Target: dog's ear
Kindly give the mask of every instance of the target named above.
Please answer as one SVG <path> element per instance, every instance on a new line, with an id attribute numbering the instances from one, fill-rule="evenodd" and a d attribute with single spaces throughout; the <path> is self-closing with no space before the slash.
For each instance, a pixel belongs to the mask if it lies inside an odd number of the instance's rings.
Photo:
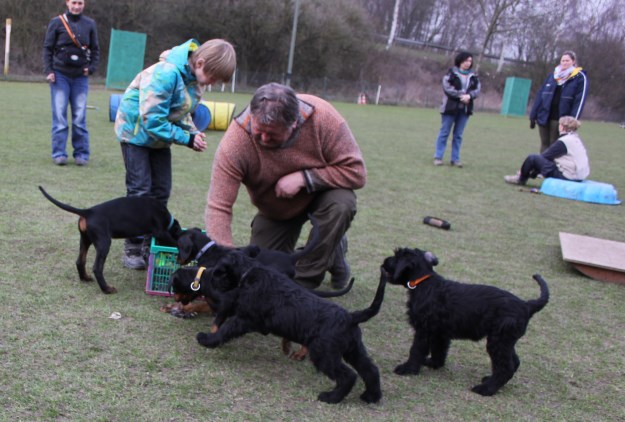
<path id="1" fill-rule="evenodd" d="M 181 226 L 178 221 L 179 220 L 174 219 L 173 223 L 170 229 L 169 228 L 169 232 L 173 239 L 177 241 L 183 232 Z"/>
<path id="2" fill-rule="evenodd" d="M 240 249 L 239 249 L 242 253 L 251 258 L 255 258 L 259 255 L 261 250 L 259 246 L 253 245 L 249 245 L 245 247 Z"/>
<path id="3" fill-rule="evenodd" d="M 190 234 L 185 233 L 180 236 L 177 241 L 178 247 L 178 256 L 177 260 L 179 264 L 184 264 L 188 263 L 191 259 L 192 251 L 193 253 L 194 244 L 191 238 Z"/>
<path id="4" fill-rule="evenodd" d="M 416 268 L 413 261 L 408 259 L 401 259 L 395 261 L 395 265 L 393 271 L 391 271 L 393 283 L 400 284 L 404 283 L 412 278 Z"/>
<path id="5" fill-rule="evenodd" d="M 437 257 L 432 253 L 428 251 L 425 251 L 424 253 L 424 257 L 428 263 L 432 266 L 434 266 L 438 265 L 439 262 Z"/>

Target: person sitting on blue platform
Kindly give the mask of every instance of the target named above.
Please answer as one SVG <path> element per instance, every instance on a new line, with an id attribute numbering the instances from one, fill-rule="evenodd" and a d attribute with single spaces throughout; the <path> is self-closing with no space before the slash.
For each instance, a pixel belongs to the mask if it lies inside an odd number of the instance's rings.
<path id="1" fill-rule="evenodd" d="M 505 182 L 524 186 L 529 178 L 535 178 L 539 176 L 575 181 L 583 181 L 590 175 L 590 167 L 586 149 L 576 130 L 582 125 L 578 120 L 570 116 L 564 116 L 559 119 L 559 130 L 560 136 L 556 142 L 540 154 L 531 154 L 526 158 L 517 174 L 504 176 Z"/>

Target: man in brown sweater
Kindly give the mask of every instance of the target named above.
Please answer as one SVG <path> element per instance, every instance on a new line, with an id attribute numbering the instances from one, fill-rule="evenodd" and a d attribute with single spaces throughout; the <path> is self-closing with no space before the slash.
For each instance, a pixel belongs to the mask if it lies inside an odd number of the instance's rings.
<path id="1" fill-rule="evenodd" d="M 361 188 L 366 184 L 366 170 L 362 154 L 345 120 L 329 103 L 313 95 L 296 94 L 290 87 L 274 83 L 261 86 L 254 95 L 249 106 L 230 124 L 215 154 L 205 213 L 206 230 L 210 237 L 220 244 L 232 246 L 232 210 L 241 184 L 246 186 L 251 202 L 259 210 L 252 222 L 251 243 L 265 248 L 292 252 L 309 213 L 313 215 L 319 232 L 319 240 L 316 247 L 296 264 L 296 281 L 307 288 L 317 288 L 323 280 L 326 271 L 330 272 L 332 288 L 342 288 L 350 278 L 350 269 L 345 257 L 347 242 L 345 235 L 356 212 L 356 197 L 354 190 Z"/>

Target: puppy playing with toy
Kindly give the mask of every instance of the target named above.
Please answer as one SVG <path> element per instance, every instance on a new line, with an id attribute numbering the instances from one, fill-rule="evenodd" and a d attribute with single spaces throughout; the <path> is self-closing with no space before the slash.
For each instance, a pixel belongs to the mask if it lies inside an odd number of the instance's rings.
<path id="1" fill-rule="evenodd" d="M 211 272 L 204 267 L 179 267 L 171 276 L 169 290 L 173 292 L 175 304 L 160 308 L 164 312 L 168 312 L 177 317 L 184 318 L 193 317 L 199 313 L 204 313 L 215 316 L 210 331 L 214 334 L 227 318 L 233 315 L 238 297 L 238 289 L 230 289 L 227 294 L 220 293 L 212 285 Z M 291 354 L 291 343 L 283 338 L 282 349 L 285 354 L 296 360 L 303 360 L 308 352 L 304 346 Z M 351 290 L 354 282 L 354 277 L 347 286 L 339 291 L 311 291 L 314 295 L 326 298 L 342 296 Z M 234 252 L 244 254 L 253 258 L 258 249 L 249 247 Z M 291 281 L 295 285 L 303 289 L 293 281 Z M 204 300 L 198 300 L 201 296 Z M 248 255 L 251 251 L 252 256 Z"/>
<path id="2" fill-rule="evenodd" d="M 410 323 L 414 330 L 414 338 L 407 361 L 395 368 L 394 372 L 399 375 L 417 375 L 422 365 L 436 369 L 444 366 L 451 341 L 455 339 L 466 339 L 476 341 L 487 338 L 486 348 L 491 360 L 492 373 L 471 389 L 482 396 L 492 396 L 513 377 L 521 362 L 515 350 L 515 344 L 525 334 L 530 318 L 548 303 L 549 291 L 546 283 L 538 273 L 533 276 L 540 287 L 540 298 L 525 301 L 506 291 L 493 286 L 465 284 L 445 279 L 433 270 L 439 260 L 431 253 L 417 249 L 398 248 L 393 255 L 385 259 L 382 267 L 389 275 L 389 284 L 405 286 L 408 294 L 407 311 Z"/>
<path id="3" fill-rule="evenodd" d="M 383 271 L 375 297 L 369 308 L 350 313 L 340 306 L 315 295 L 310 291 L 296 284 L 286 276 L 270 268 L 258 265 L 254 260 L 241 253 L 234 252 L 223 257 L 213 269 L 211 276 L 211 288 L 215 290 L 217 295 L 229 295 L 236 291 L 236 300 L 232 314 L 215 333 L 198 333 L 197 341 L 207 348 L 215 348 L 233 339 L 251 332 L 276 335 L 298 343 L 308 348 L 310 358 L 317 369 L 336 382 L 335 389 L 318 394 L 318 400 L 328 403 L 339 403 L 352 389 L 358 376 L 343 361 L 352 366 L 364 381 L 365 390 L 359 398 L 368 403 L 378 402 L 382 396 L 378 369 L 367 354 L 359 324 L 367 321 L 377 314 L 383 301 L 386 278 Z"/>
<path id="4" fill-rule="evenodd" d="M 103 273 L 104 265 L 110 249 L 112 239 L 136 237 L 146 235 L 153 235 L 161 244 L 175 246 L 181 231 L 180 225 L 163 204 L 154 198 L 146 197 L 122 197 L 101 203 L 90 208 L 80 209 L 58 201 L 46 192 L 43 187 L 39 186 L 40 190 L 45 197 L 59 208 L 79 216 L 78 227 L 80 234 L 80 246 L 78 258 L 75 264 L 81 281 L 93 281 L 86 271 L 86 258 L 89 247 L 93 244 L 96 251 L 96 255 L 93 267 L 93 272 L 100 288 L 105 294 L 112 294 L 117 292 L 116 288 L 106 283 Z"/>

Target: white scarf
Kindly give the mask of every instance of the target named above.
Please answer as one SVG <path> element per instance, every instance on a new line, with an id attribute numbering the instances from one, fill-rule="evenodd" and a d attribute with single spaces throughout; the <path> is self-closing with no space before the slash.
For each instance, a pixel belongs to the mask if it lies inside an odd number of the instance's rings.
<path id="1" fill-rule="evenodd" d="M 576 69 L 576 67 L 575 66 L 571 66 L 565 70 L 561 70 L 561 66 L 559 65 L 554 69 L 554 73 L 553 75 L 558 85 L 563 85 L 571 75 Z"/>

